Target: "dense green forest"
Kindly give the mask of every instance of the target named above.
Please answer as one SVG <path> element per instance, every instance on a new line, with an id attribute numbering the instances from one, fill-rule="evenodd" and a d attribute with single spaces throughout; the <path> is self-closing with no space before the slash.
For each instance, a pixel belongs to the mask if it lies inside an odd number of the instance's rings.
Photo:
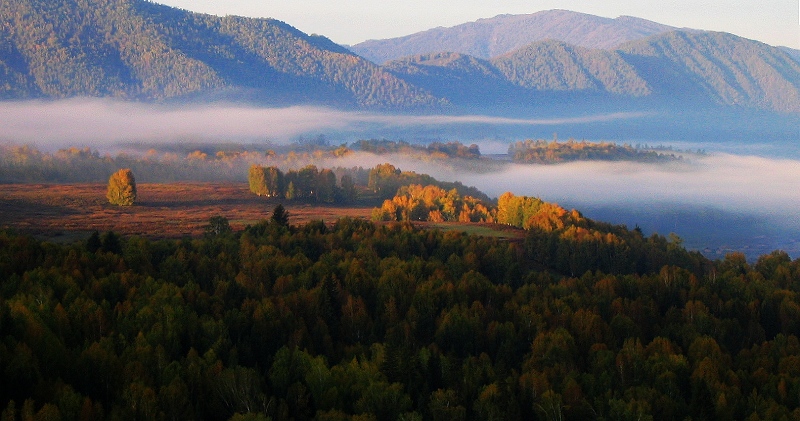
<path id="1" fill-rule="evenodd" d="M 778 251 L 749 264 L 740 253 L 714 263 L 682 248 L 678 237 L 644 236 L 638 231 L 582 219 L 549 230 L 531 228 L 523 242 L 420 229 L 401 223 L 382 225 L 350 219 L 292 227 L 280 216 L 236 232 L 210 229 L 205 237 L 180 240 L 151 240 L 105 233 L 75 244 L 53 244 L 8 231 L 0 233 L 0 401 L 4 419 L 357 419 L 366 420 L 425 419 L 794 419 L 800 416 L 799 262 Z M 584 235 L 568 235 L 569 226 L 585 230 Z M 538 205 L 521 198 L 522 207 Z M 211 218 L 217 227 L 224 217 Z M 517 199 L 505 197 L 505 207 Z"/>

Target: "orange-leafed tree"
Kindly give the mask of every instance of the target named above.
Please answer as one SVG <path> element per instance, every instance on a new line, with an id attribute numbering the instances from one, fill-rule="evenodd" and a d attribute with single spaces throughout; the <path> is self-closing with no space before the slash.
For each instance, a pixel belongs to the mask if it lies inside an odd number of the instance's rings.
<path id="1" fill-rule="evenodd" d="M 134 204 L 137 198 L 137 193 L 136 182 L 133 174 L 130 169 L 120 169 L 109 178 L 107 193 L 107 200 L 112 204 L 122 206 L 130 206 Z"/>

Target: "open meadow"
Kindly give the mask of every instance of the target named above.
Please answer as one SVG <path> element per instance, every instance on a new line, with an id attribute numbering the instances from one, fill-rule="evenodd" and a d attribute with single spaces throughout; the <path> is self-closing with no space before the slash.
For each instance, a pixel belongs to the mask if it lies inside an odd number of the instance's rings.
<path id="1" fill-rule="evenodd" d="M 138 198 L 135 206 L 118 206 L 109 204 L 105 196 L 107 185 L 103 183 L 49 184 L 0 184 L 0 228 L 10 228 L 51 241 L 66 242 L 85 239 L 94 231 L 113 231 L 119 234 L 144 236 L 151 238 L 170 238 L 193 237 L 202 235 L 212 216 L 222 216 L 228 219 L 232 229 L 238 231 L 270 217 L 275 206 L 281 204 L 288 210 L 290 225 L 303 225 L 313 219 L 331 223 L 342 217 L 370 219 L 373 206 L 363 203 L 348 205 L 309 203 L 260 197 L 252 194 L 244 184 L 227 182 L 177 182 L 173 183 L 138 183 Z M 415 225 L 440 229 L 444 231 L 458 231 L 484 236 L 521 240 L 524 235 L 522 230 L 499 224 L 450 222 L 446 223 L 415 222 Z"/>
<path id="2" fill-rule="evenodd" d="M 0 184 L 0 227 L 14 229 L 48 239 L 70 241 L 86 237 L 94 230 L 102 232 L 112 230 L 120 234 L 145 236 L 153 238 L 176 238 L 201 235 L 212 216 L 222 216 L 228 219 L 233 230 L 241 230 L 247 225 L 269 218 L 275 205 L 282 203 L 288 209 L 291 224 L 303 224 L 311 220 L 333 221 L 341 217 L 368 218 L 372 208 L 363 206 L 348 207 L 290 202 L 284 203 L 276 199 L 268 199 L 256 196 L 249 192 L 247 185 L 234 183 L 193 183 L 180 182 L 165 184 L 138 184 L 138 199 L 134 206 L 122 207 L 109 204 L 105 197 L 107 185 L 102 183 L 60 184 Z"/>

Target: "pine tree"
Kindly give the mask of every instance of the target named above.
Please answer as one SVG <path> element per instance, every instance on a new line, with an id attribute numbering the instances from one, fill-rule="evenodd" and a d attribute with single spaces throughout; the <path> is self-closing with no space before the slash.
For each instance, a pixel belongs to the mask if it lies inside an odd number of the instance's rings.
<path id="1" fill-rule="evenodd" d="M 289 213 L 285 209 L 282 204 L 278 204 L 274 209 L 271 219 L 273 223 L 284 226 L 288 226 L 289 220 Z"/>

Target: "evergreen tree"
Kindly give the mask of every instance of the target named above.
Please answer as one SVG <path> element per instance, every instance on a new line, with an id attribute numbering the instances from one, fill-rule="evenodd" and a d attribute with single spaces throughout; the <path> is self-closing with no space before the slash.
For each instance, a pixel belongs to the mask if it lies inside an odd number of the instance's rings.
<path id="1" fill-rule="evenodd" d="M 209 225 L 206 226 L 205 230 L 207 234 L 216 236 L 232 232 L 228 219 L 222 216 L 217 215 L 210 218 L 209 221 Z"/>

